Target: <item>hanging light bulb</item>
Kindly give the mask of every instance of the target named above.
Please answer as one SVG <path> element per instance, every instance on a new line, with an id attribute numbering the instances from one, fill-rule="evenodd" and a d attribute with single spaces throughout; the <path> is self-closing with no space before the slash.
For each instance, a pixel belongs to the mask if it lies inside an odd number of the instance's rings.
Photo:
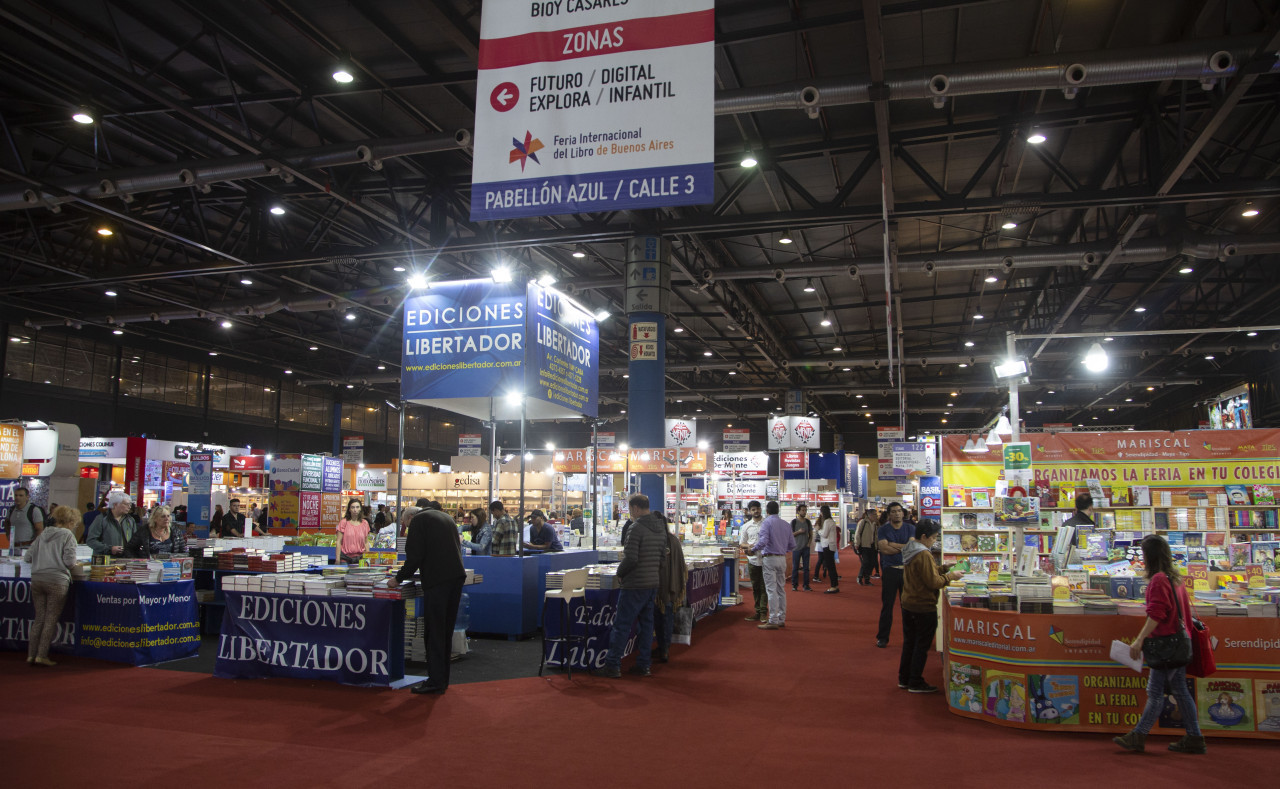
<path id="1" fill-rule="evenodd" d="M 1082 362 L 1090 372 L 1101 372 L 1106 370 L 1109 365 L 1109 359 L 1107 354 L 1100 343 L 1096 342 L 1092 344 Z"/>
<path id="2" fill-rule="evenodd" d="M 806 283 L 803 289 L 804 292 L 808 293 L 812 293 L 816 291 L 816 287 L 814 286 L 811 278 L 806 279 Z"/>
<path id="3" fill-rule="evenodd" d="M 995 428 L 998 435 L 1005 436 L 1012 436 L 1012 427 L 1008 416 L 1002 413 L 997 421 Z"/>
<path id="4" fill-rule="evenodd" d="M 993 427 L 985 439 L 985 444 L 987 447 L 996 446 L 1001 446 L 1003 442 L 995 427 Z"/>

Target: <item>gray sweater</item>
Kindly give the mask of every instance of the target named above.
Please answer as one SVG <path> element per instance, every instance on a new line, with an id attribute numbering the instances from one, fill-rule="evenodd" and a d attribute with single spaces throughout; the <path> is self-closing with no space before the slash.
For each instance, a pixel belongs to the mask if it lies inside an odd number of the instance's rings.
<path id="1" fill-rule="evenodd" d="M 32 565 L 32 581 L 71 583 L 70 568 L 76 565 L 76 540 L 74 535 L 69 529 L 47 525 L 31 545 L 23 560 Z"/>
<path id="2" fill-rule="evenodd" d="M 662 521 L 652 512 L 631 523 L 624 551 L 624 557 L 618 567 L 617 574 L 622 589 L 658 589 L 660 567 L 667 550 L 667 531 Z"/>
<path id="3" fill-rule="evenodd" d="M 109 554 L 113 546 L 124 547 L 132 537 L 138 526 L 136 521 L 132 516 L 127 514 L 117 521 L 109 508 L 101 512 L 92 522 L 87 533 L 85 542 L 93 549 L 93 554 Z"/>

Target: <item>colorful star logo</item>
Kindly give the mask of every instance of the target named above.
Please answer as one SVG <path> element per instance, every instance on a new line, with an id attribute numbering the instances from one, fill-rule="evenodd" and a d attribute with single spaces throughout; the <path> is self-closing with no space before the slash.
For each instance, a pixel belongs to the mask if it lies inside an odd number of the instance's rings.
<path id="1" fill-rule="evenodd" d="M 509 163 L 520 162 L 522 173 L 526 165 L 526 160 L 531 159 L 536 163 L 541 164 L 536 155 L 537 151 L 541 150 L 545 147 L 539 139 L 532 137 L 531 132 L 526 131 L 523 143 L 518 138 L 513 138 L 513 148 L 509 153 Z"/>
<path id="2" fill-rule="evenodd" d="M 1050 628 L 1050 638 L 1060 644 L 1064 644 L 1065 635 L 1063 631 L 1057 629 L 1051 625 Z"/>

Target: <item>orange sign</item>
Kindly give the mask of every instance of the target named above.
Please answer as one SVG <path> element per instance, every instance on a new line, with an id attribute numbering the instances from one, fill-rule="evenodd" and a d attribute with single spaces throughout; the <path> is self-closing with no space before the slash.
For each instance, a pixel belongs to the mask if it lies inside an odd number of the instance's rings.
<path id="1" fill-rule="evenodd" d="M 23 474 L 24 427 L 20 425 L 4 424 L 0 426 L 0 479 L 15 479 Z"/>
<path id="2" fill-rule="evenodd" d="M 1066 731 L 1126 732 L 1134 726 L 1146 705 L 1146 677 L 1109 660 L 1112 640 L 1131 641 L 1144 621 L 1140 617 L 1035 615 L 948 606 L 944 607 L 947 705 L 953 713 L 1007 726 Z M 1179 734 L 1182 714 L 1196 714 L 1214 735 L 1280 739 L 1280 731 L 1259 723 L 1268 716 L 1244 715 L 1229 725 L 1212 726 L 1213 718 L 1230 719 L 1209 708 L 1218 701 L 1209 682 L 1231 683 L 1243 689 L 1230 704 L 1253 707 L 1252 687 L 1277 684 L 1275 651 L 1280 648 L 1280 619 L 1260 617 L 1208 618 L 1208 623 L 1218 644 L 1214 652 L 1219 671 L 1207 680 L 1193 680 L 1197 711 L 1166 710 L 1154 732 L 1161 734 Z"/>
<path id="3" fill-rule="evenodd" d="M 625 473 L 628 469 L 634 473 L 675 473 L 677 461 L 681 473 L 693 472 L 700 473 L 708 469 L 707 453 L 699 449 L 670 448 L 617 450 L 601 448 L 597 472 L 602 473 Z M 589 473 L 591 469 L 593 449 L 556 450 L 553 456 L 554 471 L 568 473 Z"/>
<path id="4" fill-rule="evenodd" d="M 21 470 L 23 476 L 34 476 L 39 474 L 40 466 L 39 464 L 28 464 L 24 463 Z"/>

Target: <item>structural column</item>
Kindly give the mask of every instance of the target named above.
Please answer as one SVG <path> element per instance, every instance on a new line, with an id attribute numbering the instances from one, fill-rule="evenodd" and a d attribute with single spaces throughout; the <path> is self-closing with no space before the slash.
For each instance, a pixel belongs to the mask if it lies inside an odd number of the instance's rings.
<path id="1" fill-rule="evenodd" d="M 670 271 L 670 243 L 656 236 L 637 236 L 627 243 L 626 306 L 630 342 L 628 392 L 628 447 L 644 450 L 665 447 L 665 318 L 669 305 Z M 660 474 L 641 474 L 638 491 L 649 497 L 651 507 L 658 511 L 664 510 L 665 494 L 664 476 Z"/>

